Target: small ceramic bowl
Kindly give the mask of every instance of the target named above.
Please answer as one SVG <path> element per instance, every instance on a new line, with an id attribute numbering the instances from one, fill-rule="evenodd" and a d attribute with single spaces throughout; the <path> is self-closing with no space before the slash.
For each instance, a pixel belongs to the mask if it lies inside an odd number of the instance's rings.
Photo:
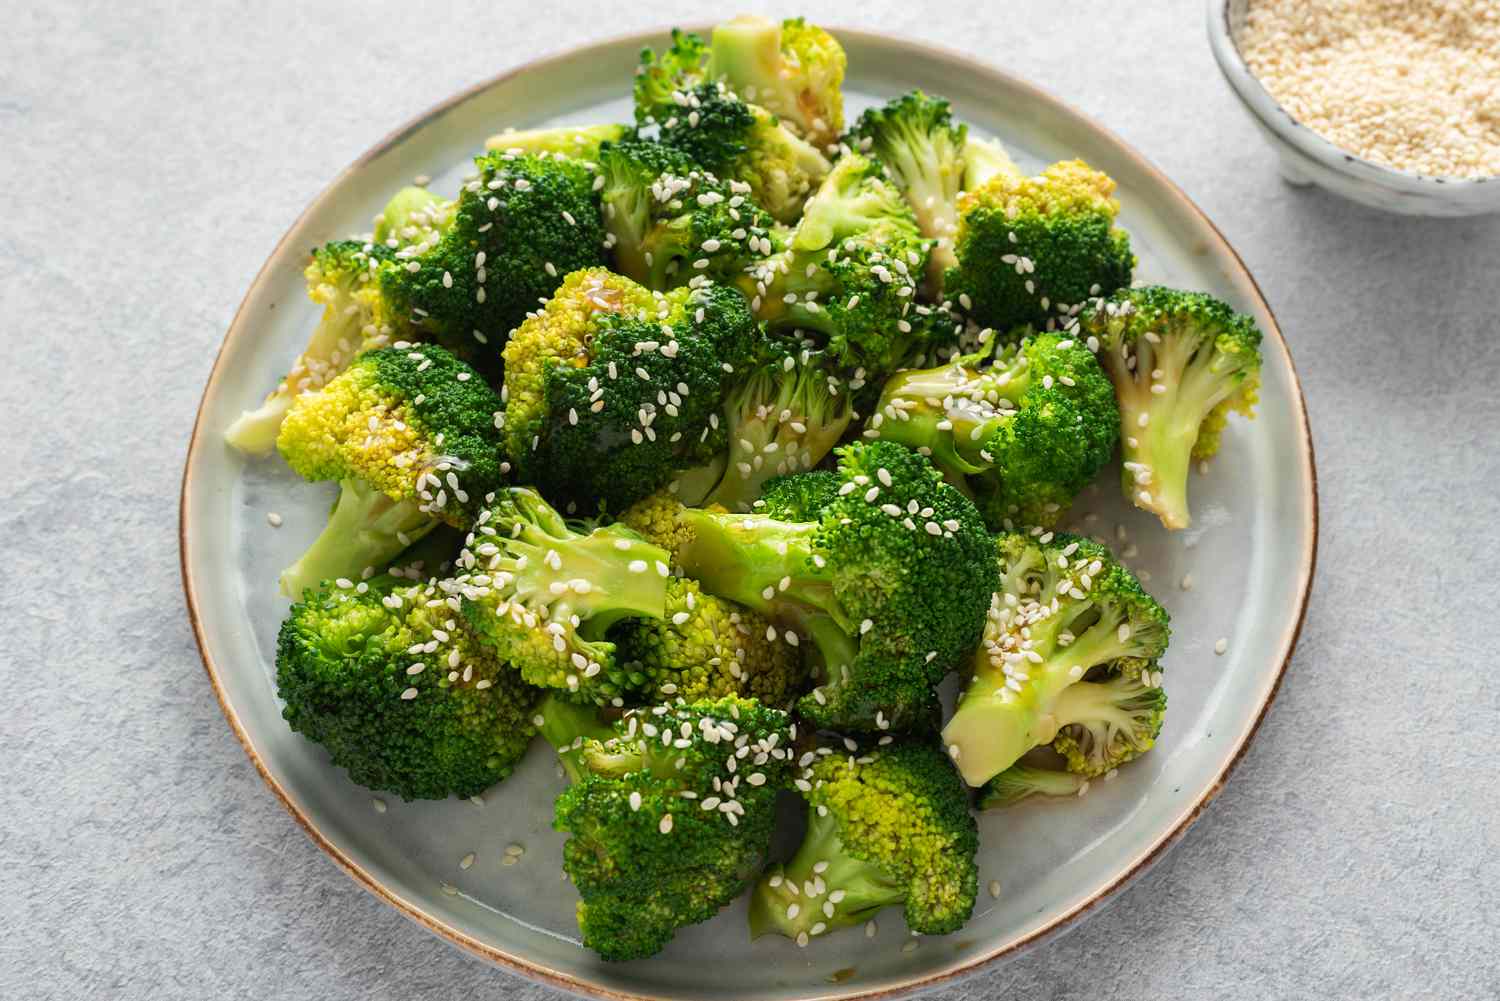
<path id="1" fill-rule="evenodd" d="M 1470 179 L 1432 176 L 1394 170 L 1362 159 L 1332 143 L 1300 123 L 1277 102 L 1249 70 L 1237 43 L 1244 29 L 1250 0 L 1208 0 L 1208 32 L 1213 53 L 1228 83 L 1276 151 L 1284 180 L 1295 185 L 1314 184 L 1358 203 L 1406 215 L 1459 217 L 1500 211 L 1500 177 Z"/>

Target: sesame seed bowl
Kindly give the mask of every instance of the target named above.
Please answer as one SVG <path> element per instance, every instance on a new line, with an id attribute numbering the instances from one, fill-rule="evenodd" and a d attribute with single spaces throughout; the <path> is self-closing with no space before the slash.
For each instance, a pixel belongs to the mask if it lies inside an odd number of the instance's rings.
<path id="1" fill-rule="evenodd" d="M 710 921 L 682 930 L 664 952 L 647 960 L 609 965 L 580 946 L 574 918 L 576 892 L 560 875 L 563 836 L 551 829 L 552 801 L 563 786 L 552 757 L 532 750 L 512 777 L 473 800 L 403 801 L 361 789 L 283 721 L 274 683 L 277 629 L 288 607 L 277 591 L 277 576 L 318 532 L 330 506 L 332 484 L 305 484 L 280 462 L 247 460 L 224 444 L 223 432 L 287 368 L 317 317 L 301 276 L 308 248 L 366 227 L 390 191 L 425 173 L 437 189 L 455 189 L 471 154 L 500 128 L 623 119 L 630 111 L 621 91 L 643 45 L 661 45 L 665 31 L 616 39 L 533 63 L 456 96 L 395 131 L 333 181 L 293 225 L 251 284 L 209 376 L 188 453 L 181 502 L 182 563 L 188 610 L 211 682 L 233 731 L 268 785 L 316 843 L 358 883 L 423 927 L 489 962 L 569 991 L 606 998 L 787 1001 L 879 997 L 929 987 L 981 968 L 1086 916 L 1162 856 L 1212 800 L 1247 747 L 1276 692 L 1296 642 L 1313 575 L 1317 529 L 1316 480 L 1305 406 L 1286 345 L 1250 274 L 1208 219 L 1160 172 L 1103 128 L 1016 77 L 948 52 L 870 33 L 833 29 L 849 55 L 845 92 L 851 113 L 915 87 L 945 95 L 975 131 L 1000 138 L 1024 168 L 1078 155 L 1116 179 L 1124 224 L 1140 259 L 1137 278 L 1212 292 L 1253 317 L 1266 334 L 1258 418 L 1230 425 L 1213 468 L 1194 479 L 1195 527 L 1172 535 L 1120 499 L 1116 467 L 1080 498 L 1069 525 L 1116 540 L 1172 614 L 1173 642 L 1165 663 L 1172 710 L 1155 750 L 1075 801 L 1030 803 L 980 815 L 980 902 L 964 930 L 945 937 L 912 937 L 897 910 L 885 910 L 867 933 L 855 927 L 817 939 L 806 949 L 778 936 L 749 940 L 743 899 Z"/>
<path id="2" fill-rule="evenodd" d="M 1298 186 L 1315 185 L 1355 202 L 1392 213 L 1436 217 L 1463 217 L 1500 211 L 1500 176 L 1449 176 L 1434 172 L 1422 172 L 1423 160 L 1413 158 L 1404 170 L 1363 157 L 1330 141 L 1280 104 L 1247 62 L 1245 42 L 1250 9 L 1254 0 L 1208 0 L 1208 33 L 1213 54 L 1227 82 L 1277 154 L 1281 174 L 1287 182 Z"/>

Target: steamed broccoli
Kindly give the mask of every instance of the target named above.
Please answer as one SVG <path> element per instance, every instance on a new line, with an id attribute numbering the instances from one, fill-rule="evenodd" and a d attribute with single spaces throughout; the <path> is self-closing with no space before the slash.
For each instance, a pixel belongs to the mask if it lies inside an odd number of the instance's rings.
<path id="1" fill-rule="evenodd" d="M 601 144 L 620 141 L 627 133 L 627 127 L 618 123 L 582 126 L 559 126 L 527 130 L 509 129 L 486 139 L 486 149 L 515 155 L 548 153 L 561 154 L 578 160 L 589 161 L 598 160 Z"/>
<path id="2" fill-rule="evenodd" d="M 532 721 L 540 735 L 552 746 L 559 756 L 559 763 L 569 781 L 576 781 L 586 773 L 581 760 L 583 747 L 590 740 L 605 740 L 613 735 L 613 718 L 605 715 L 612 710 L 605 710 L 593 705 L 577 703 L 554 691 L 546 694 L 537 705 Z"/>
<path id="3" fill-rule="evenodd" d="M 425 187 L 408 185 L 392 197 L 374 221 L 373 241 L 393 251 L 409 248 L 427 249 L 441 237 L 453 220 L 456 203 L 444 200 Z"/>
<path id="4" fill-rule="evenodd" d="M 1101 774 L 1150 748 L 1159 730 L 1165 703 L 1156 662 L 1166 649 L 1170 633 L 1167 613 L 1104 546 L 1080 537 L 1050 533 L 1035 537 L 1009 532 L 998 537 L 995 546 L 1001 577 L 974 660 L 971 678 L 942 737 L 964 778 L 976 787 L 1012 765 L 1031 748 L 1050 743 L 1068 758 L 1070 769 L 1086 775 Z"/>
<path id="5" fill-rule="evenodd" d="M 923 934 L 948 934 L 962 927 L 973 911 L 977 888 L 977 827 L 964 783 L 940 749 L 923 742 L 900 742 L 861 751 L 826 745 L 806 754 L 795 784 L 807 801 L 807 834 L 791 861 L 770 867 L 754 888 L 749 919 L 752 936 L 776 932 L 806 945 L 810 937 L 864 922 L 885 907 L 902 905 L 909 930 Z"/>
<path id="6" fill-rule="evenodd" d="M 1100 360 L 1114 383 L 1122 420 L 1124 494 L 1138 507 L 1157 515 L 1168 529 L 1184 529 L 1191 523 L 1186 492 L 1191 461 L 1205 460 L 1215 454 L 1230 411 L 1252 416 L 1260 381 L 1260 331 L 1252 319 L 1210 295 L 1154 286 L 1122 291 L 1086 311 L 1080 319 L 1081 334 L 1098 339 Z"/>
<path id="7" fill-rule="evenodd" d="M 701 283 L 704 278 L 731 283 L 754 261 L 771 252 L 770 233 L 775 221 L 749 198 L 751 187 L 739 181 L 724 182 L 695 165 L 685 153 L 658 142 L 630 142 L 605 145 L 599 156 L 604 185 L 601 191 L 604 218 L 617 271 L 653 289 L 664 290 L 680 285 Z"/>
<path id="8" fill-rule="evenodd" d="M 817 726 L 854 732 L 918 729 L 932 724 L 937 707 L 933 688 L 978 641 L 997 575 L 992 545 L 977 511 L 925 458 L 892 442 L 857 443 L 838 449 L 838 486 L 814 472 L 773 480 L 761 507 L 748 516 L 687 508 L 678 516 L 691 534 L 678 553 L 682 568 L 706 590 L 757 610 L 800 641 L 810 639 L 818 656 L 822 684 L 798 702 L 798 713 Z"/>
<path id="9" fill-rule="evenodd" d="M 992 337 L 977 351 L 934 369 L 900 371 L 887 382 L 870 425 L 879 437 L 920 449 L 954 482 L 969 484 L 991 529 L 1024 525 L 1052 526 L 1061 519 L 1074 497 L 1112 457 L 1119 432 L 1120 419 L 1113 389 L 1093 354 L 1075 338 L 1051 333 L 1032 335 L 1028 332 L 1017 344 Z"/>
<path id="10" fill-rule="evenodd" d="M 308 593 L 291 609 L 279 635 L 276 680 L 285 718 L 293 730 L 323 745 L 333 760 L 359 784 L 409 799 L 475 795 L 509 775 L 534 735 L 533 709 L 540 695 L 465 629 L 439 590 L 392 575 L 381 575 L 356 585 L 347 581 Z"/>
<path id="11" fill-rule="evenodd" d="M 506 438 L 523 480 L 535 484 L 550 500 L 618 511 L 667 483 L 675 470 L 699 465 L 723 450 L 726 441 L 719 415 L 724 397 L 737 375 L 761 349 L 762 338 L 741 294 L 714 283 L 657 294 L 602 268 L 569 274 L 552 299 L 517 330 L 505 348 Z"/>
<path id="12" fill-rule="evenodd" d="M 780 709 L 789 708 L 802 691 L 806 673 L 801 655 L 758 613 L 702 592 L 695 581 L 674 578 L 669 584 L 665 615 L 659 619 L 640 618 L 623 621 L 610 633 L 626 675 L 642 677 L 639 697 L 648 702 L 690 701 L 734 695 L 758 700 L 761 704 Z"/>
<path id="13" fill-rule="evenodd" d="M 958 263 L 945 274 L 944 296 L 959 303 L 979 324 L 1001 330 L 1024 324 L 1050 330 L 1074 316 L 1088 301 L 1129 285 L 1135 261 L 1126 232 L 1113 225 L 1120 206 L 1113 196 L 1115 181 L 1077 159 L 1051 164 L 1036 178 L 999 168 L 983 185 L 965 191 L 958 200 L 958 225 L 953 249 Z"/>
<path id="14" fill-rule="evenodd" d="M 295 472 L 309 481 L 340 481 L 342 491 L 325 530 L 296 563 L 281 575 L 282 592 L 293 598 L 324 580 L 359 577 L 366 568 L 380 569 L 409 544 L 442 521 L 465 529 L 488 493 L 498 488 L 510 470 L 500 451 L 500 433 L 496 428 L 501 401 L 474 370 L 437 345 L 401 344 L 360 355 L 347 370 L 317 391 L 297 396 L 280 429 L 276 446 Z"/>
<path id="15" fill-rule="evenodd" d="M 979 792 L 978 807 L 982 810 L 1001 809 L 1018 803 L 1032 796 L 1061 797 L 1077 797 L 1087 791 L 1090 780 L 1083 775 L 1069 771 L 1017 763 L 990 779 Z"/>
<path id="16" fill-rule="evenodd" d="M 844 142 L 881 162 L 899 185 L 914 213 L 922 234 L 934 241 L 928 264 L 927 287 L 935 299 L 941 291 L 945 270 L 958 264 L 952 248 L 957 221 L 957 199 L 964 181 L 967 125 L 952 122 L 948 101 L 914 90 L 879 107 L 867 109 L 852 127 Z"/>
<path id="17" fill-rule="evenodd" d="M 493 378 L 500 371 L 499 344 L 570 271 L 602 264 L 605 244 L 593 174 L 582 162 L 558 155 L 509 153 L 502 149 L 476 158 L 477 174 L 464 185 L 451 221 L 437 240 L 400 250 L 380 271 L 380 287 L 391 316 L 420 335 L 434 338 Z"/>
<path id="18" fill-rule="evenodd" d="M 282 422 L 298 394 L 315 390 L 340 373 L 358 353 L 389 341 L 390 330 L 375 321 L 379 291 L 375 278 L 381 263 L 390 259 L 391 253 L 384 245 L 356 240 L 333 241 L 313 251 L 312 258 L 304 272 L 310 299 L 324 307 L 322 317 L 308 342 L 285 377 L 256 410 L 243 412 L 224 434 L 228 443 L 246 454 L 261 455 L 272 453 Z"/>
<path id="19" fill-rule="evenodd" d="M 670 484 L 627 507 L 619 516 L 619 522 L 668 553 L 670 566 L 679 566 L 678 555 L 682 547 L 691 537 L 691 530 L 679 519 L 685 505 Z"/>
<path id="20" fill-rule="evenodd" d="M 798 331 L 816 338 L 837 364 L 865 379 L 880 379 L 926 348 L 911 318 L 918 277 L 922 274 L 931 242 L 921 236 L 913 213 L 898 190 L 883 178 L 878 164 L 857 154 L 843 155 L 808 204 L 786 248 L 756 265 L 740 282 L 757 315 L 774 332 Z"/>
<path id="21" fill-rule="evenodd" d="M 635 82 L 635 116 L 643 132 L 654 129 L 660 141 L 683 152 L 699 166 L 724 180 L 748 184 L 754 200 L 782 223 L 796 220 L 809 193 L 829 171 L 829 160 L 813 145 L 793 133 L 769 111 L 759 105 L 747 103 L 723 81 L 711 79 L 705 67 L 706 49 L 699 37 L 674 30 L 672 46 L 659 57 L 646 49 Z"/>
<path id="22" fill-rule="evenodd" d="M 779 23 L 754 15 L 741 15 L 716 26 L 711 36 L 705 73 L 712 79 L 722 79 L 746 101 L 760 105 L 794 127 L 798 134 L 820 150 L 836 144 L 844 122 L 841 86 L 848 62 L 839 42 L 824 29 L 806 22 L 803 18 L 788 19 Z"/>
<path id="23" fill-rule="evenodd" d="M 681 927 L 707 920 L 746 889 L 766 854 L 773 825 L 777 792 L 785 785 L 792 731 L 786 715 L 749 700 L 732 698 L 628 711 L 607 740 L 587 740 L 578 753 L 580 776 L 556 801 L 555 828 L 573 835 L 564 847 L 564 870 L 579 891 L 578 922 L 584 944 L 609 961 L 643 958 L 660 951 Z"/>

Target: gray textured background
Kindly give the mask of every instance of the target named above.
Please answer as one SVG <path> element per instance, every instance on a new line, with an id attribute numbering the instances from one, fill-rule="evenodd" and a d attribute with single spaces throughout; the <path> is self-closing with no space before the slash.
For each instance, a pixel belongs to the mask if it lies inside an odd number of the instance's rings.
<path id="1" fill-rule="evenodd" d="M 262 784 L 221 719 L 187 626 L 177 573 L 176 496 L 188 429 L 215 350 L 248 282 L 290 221 L 335 173 L 393 126 L 456 90 L 538 54 L 634 28 L 721 13 L 682 1 L 640 5 L 495 1 L 421 13 L 422 5 L 72 3 L 4 5 L 0 35 L 0 319 L 0 390 L 14 428 L 0 440 L 0 549 L 11 580 L 0 594 L 6 700 L 0 727 L 0 998 L 558 998 L 460 955 L 362 892 L 311 845 Z M 1492 998 L 1500 994 L 1500 779 L 1496 767 L 1495 580 L 1500 273 L 1500 220 L 1433 222 L 1391 218 L 1278 183 L 1270 157 L 1211 64 L 1199 0 L 1133 4 L 1044 0 L 919 12 L 915 3 L 804 4 L 806 14 L 950 45 L 1031 78 L 1110 125 L 1174 177 L 1223 229 L 1262 283 L 1294 350 L 1310 404 L 1323 493 L 1320 572 L 1300 648 L 1273 712 L 1228 788 L 1175 852 L 1079 930 L 936 996 L 943 998 Z"/>

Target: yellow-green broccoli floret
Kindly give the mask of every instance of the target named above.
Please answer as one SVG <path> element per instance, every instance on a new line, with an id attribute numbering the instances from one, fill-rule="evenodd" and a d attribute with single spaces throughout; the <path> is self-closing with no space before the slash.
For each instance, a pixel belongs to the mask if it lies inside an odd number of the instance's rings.
<path id="1" fill-rule="evenodd" d="M 557 800 L 554 827 L 572 835 L 564 849 L 564 868 L 580 895 L 577 917 L 584 944 L 611 962 L 642 958 L 660 951 L 681 927 L 707 920 L 744 891 L 765 859 L 774 822 L 777 793 L 785 787 L 794 730 L 785 714 L 748 699 L 729 698 L 627 711 L 608 739 L 587 740 L 577 752 L 579 777 Z"/>
<path id="2" fill-rule="evenodd" d="M 582 161 L 596 161 L 602 144 L 620 141 L 627 133 L 627 126 L 612 123 L 597 125 L 575 126 L 562 126 L 525 130 L 510 129 L 496 134 L 486 140 L 486 149 L 512 155 L 545 153 L 560 154 Z"/>
<path id="3" fill-rule="evenodd" d="M 843 744 L 826 744 L 811 753 L 813 760 L 795 774 L 795 784 L 807 802 L 807 833 L 792 860 L 770 867 L 755 886 L 749 917 L 752 935 L 778 933 L 801 942 L 836 929 L 861 924 L 886 907 L 902 906 L 910 931 L 930 935 L 953 933 L 967 922 L 976 900 L 978 835 L 965 784 L 940 749 L 924 742 L 899 742 L 850 752 Z"/>
<path id="4" fill-rule="evenodd" d="M 1208 294 L 1153 286 L 1121 291 L 1080 316 L 1079 333 L 1100 342 L 1099 357 L 1114 385 L 1121 416 L 1124 461 L 1121 480 L 1125 496 L 1136 506 L 1157 515 L 1168 529 L 1183 529 L 1191 523 L 1187 495 L 1188 474 L 1193 460 L 1203 461 L 1217 452 L 1222 431 L 1232 410 L 1252 417 L 1260 380 L 1260 331 L 1253 319 Z"/>
<path id="5" fill-rule="evenodd" d="M 1005 532 L 996 538 L 994 551 L 1001 576 L 971 668 L 971 677 L 943 734 L 943 741 L 968 784 L 978 786 L 1010 767 L 1034 747 L 1050 744 L 1067 758 L 1071 769 L 1086 775 L 1099 775 L 1149 749 L 1160 729 L 1165 702 L 1157 660 L 1165 652 L 1170 634 L 1168 613 L 1142 588 L 1137 578 L 1098 542 L 1061 533 L 1038 536 Z"/>
<path id="6" fill-rule="evenodd" d="M 716 26 L 711 35 L 705 72 L 711 79 L 722 79 L 747 102 L 760 105 L 787 123 L 816 148 L 823 149 L 836 143 L 844 123 L 842 88 L 848 57 L 837 40 L 825 30 L 798 17 L 778 23 L 756 15 L 741 15 Z"/>
<path id="7" fill-rule="evenodd" d="M 1034 178 L 999 169 L 980 187 L 964 192 L 958 200 L 958 226 L 953 249 L 958 263 L 946 272 L 943 295 L 961 305 L 979 325 L 1004 330 L 1028 323 L 1043 330 L 1065 325 L 1085 303 L 1129 285 L 1135 261 L 1127 232 L 1114 225 L 1120 207 L 1114 196 L 1115 182 L 1080 160 L 1054 163 Z"/>
<path id="8" fill-rule="evenodd" d="M 1070 771 L 1018 763 L 990 779 L 979 792 L 977 803 L 980 810 L 1002 809 L 1034 796 L 1057 798 L 1082 796 L 1091 784 L 1086 776 Z"/>
<path id="9" fill-rule="evenodd" d="M 276 680 L 285 718 L 293 730 L 323 745 L 333 760 L 359 784 L 409 799 L 475 795 L 509 775 L 536 731 L 531 717 L 540 695 L 466 630 L 440 591 L 430 584 L 413 584 L 403 576 L 382 575 L 360 584 L 328 585 L 293 605 L 279 635 Z"/>
<path id="10" fill-rule="evenodd" d="M 1029 329 L 1019 332 L 1020 341 L 989 338 L 977 351 L 932 369 L 900 371 L 887 382 L 868 429 L 876 436 L 922 450 L 953 482 L 967 484 L 992 530 L 1038 525 L 1052 528 L 1065 514 L 1074 498 L 1112 457 L 1119 434 L 1120 418 L 1113 388 L 1093 353 L 1075 335 L 1033 334 Z"/>
<path id="11" fill-rule="evenodd" d="M 340 482 L 342 492 L 325 530 L 299 560 L 282 574 L 282 591 L 292 598 L 322 581 L 343 577 L 358 578 L 369 568 L 381 569 L 408 545 L 441 522 L 465 529 L 490 493 L 498 488 L 509 472 L 496 426 L 502 403 L 477 372 L 437 345 L 402 345 L 365 353 L 323 388 L 296 398 L 280 429 L 276 446 L 295 472 L 307 480 Z"/>

